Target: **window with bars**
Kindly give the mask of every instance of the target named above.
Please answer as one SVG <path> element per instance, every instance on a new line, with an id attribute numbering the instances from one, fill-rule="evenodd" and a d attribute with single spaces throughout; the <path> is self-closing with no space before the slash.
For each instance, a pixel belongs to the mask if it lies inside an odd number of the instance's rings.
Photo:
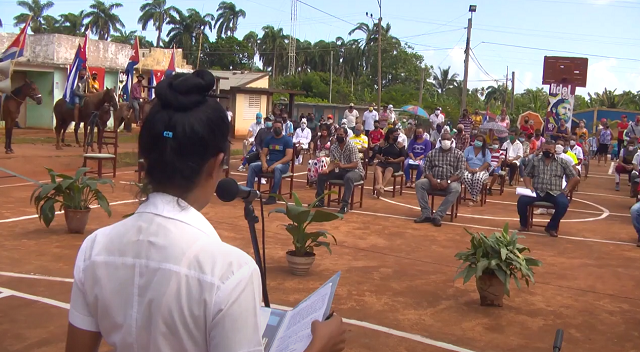
<path id="1" fill-rule="evenodd" d="M 248 120 L 254 120 L 257 113 L 261 111 L 261 95 L 244 95 L 244 100 L 243 119 Z"/>

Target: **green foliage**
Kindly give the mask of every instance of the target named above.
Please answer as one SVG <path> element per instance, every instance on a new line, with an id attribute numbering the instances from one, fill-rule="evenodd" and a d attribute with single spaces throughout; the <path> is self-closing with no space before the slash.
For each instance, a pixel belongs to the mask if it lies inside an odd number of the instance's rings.
<path id="1" fill-rule="evenodd" d="M 234 37 L 233 36 L 219 38 L 212 42 L 208 40 L 202 42 L 202 51 L 208 54 L 201 56 L 200 65 L 206 68 L 230 71 L 237 70 L 247 70 L 251 69 L 253 57 L 253 52 L 249 44 Z"/>
<path id="2" fill-rule="evenodd" d="M 272 195 L 285 203 L 285 208 L 277 208 L 269 212 L 269 216 L 273 213 L 285 214 L 291 223 L 285 225 L 286 230 L 292 237 L 292 242 L 295 252 L 295 256 L 301 257 L 309 252 L 313 253 L 315 247 L 325 247 L 331 254 L 330 241 L 320 240 L 332 238 L 333 243 L 337 245 L 337 241 L 335 237 L 325 230 L 321 230 L 307 231 L 308 226 L 313 223 L 325 223 L 344 218 L 341 214 L 330 212 L 319 209 L 313 210 L 316 203 L 330 193 L 335 193 L 337 192 L 327 192 L 319 197 L 305 208 L 295 192 L 293 194 L 294 203 L 289 203 L 282 195 L 272 194 Z"/>
<path id="3" fill-rule="evenodd" d="M 510 296 L 510 282 L 512 278 L 519 289 L 522 279 L 529 288 L 530 283 L 534 283 L 534 273 L 532 267 L 539 267 L 542 263 L 538 260 L 522 254 L 531 250 L 527 247 L 518 243 L 518 239 L 525 236 L 518 236 L 515 230 L 510 236 L 507 222 L 501 232 L 496 232 L 488 237 L 481 232 L 475 233 L 465 230 L 471 237 L 469 250 L 457 253 L 454 257 L 462 262 L 454 279 L 463 278 L 464 285 L 473 277 L 478 278 L 483 275 L 494 274 L 505 284 L 505 295 Z"/>
<path id="4" fill-rule="evenodd" d="M 59 203 L 59 211 L 63 209 L 84 210 L 89 209 L 92 204 L 97 202 L 100 207 L 111 217 L 111 212 L 108 201 L 102 192 L 98 189 L 98 185 L 110 185 L 113 189 L 113 181 L 106 179 L 99 179 L 92 177 L 83 176 L 89 168 L 84 167 L 78 169 L 73 177 L 68 175 L 56 172 L 49 168 L 45 168 L 48 172 L 50 179 L 50 183 L 40 183 L 32 193 L 30 198 L 30 202 L 35 205 L 36 211 L 40 221 L 44 223 L 48 228 L 54 219 L 56 210 L 55 207 Z"/>

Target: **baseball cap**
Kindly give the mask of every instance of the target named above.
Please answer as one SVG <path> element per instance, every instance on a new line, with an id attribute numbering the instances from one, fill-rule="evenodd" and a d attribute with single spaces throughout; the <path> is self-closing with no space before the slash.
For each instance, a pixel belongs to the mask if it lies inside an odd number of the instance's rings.
<path id="1" fill-rule="evenodd" d="M 352 103 L 349 104 L 350 107 L 354 107 L 354 104 Z"/>

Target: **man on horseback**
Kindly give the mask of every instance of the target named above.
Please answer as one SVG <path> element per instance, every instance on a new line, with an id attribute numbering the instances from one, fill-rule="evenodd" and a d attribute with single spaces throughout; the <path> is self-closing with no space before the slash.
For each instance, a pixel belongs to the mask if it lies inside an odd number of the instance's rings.
<path id="1" fill-rule="evenodd" d="M 79 72 L 77 82 L 73 92 L 74 92 L 74 121 L 77 126 L 79 123 L 80 108 L 85 97 L 87 93 L 87 86 L 86 69 L 82 68 Z"/>
<path id="2" fill-rule="evenodd" d="M 96 93 L 100 91 L 100 85 L 98 81 L 98 73 L 95 71 L 93 71 L 91 77 L 91 79 L 89 83 L 89 91 L 92 93 Z"/>
<path id="3" fill-rule="evenodd" d="M 131 90 L 130 103 L 130 108 L 133 108 L 135 116 L 136 122 L 139 126 L 140 122 L 140 105 L 143 98 L 142 92 L 143 90 L 143 81 L 145 77 L 141 74 L 138 74 L 136 82 L 132 84 Z"/>

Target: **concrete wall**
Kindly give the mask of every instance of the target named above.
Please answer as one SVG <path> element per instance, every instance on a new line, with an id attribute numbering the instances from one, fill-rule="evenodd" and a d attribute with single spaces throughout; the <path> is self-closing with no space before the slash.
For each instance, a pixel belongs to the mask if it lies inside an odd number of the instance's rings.
<path id="1" fill-rule="evenodd" d="M 262 113 L 263 116 L 267 116 L 267 95 L 263 94 L 248 94 L 240 93 L 235 95 L 234 99 L 235 103 L 231 110 L 234 114 L 234 120 L 235 134 L 236 138 L 241 138 L 246 135 L 249 127 L 255 120 L 255 116 L 258 111 Z"/>
<path id="2" fill-rule="evenodd" d="M 258 80 L 247 85 L 246 84 L 247 87 L 256 88 L 269 88 L 269 76 L 266 76 Z"/>
<path id="3" fill-rule="evenodd" d="M 54 72 L 47 72 L 29 71 L 27 74 L 27 78 L 35 83 L 39 90 L 42 97 L 42 104 L 38 105 L 28 99 L 28 104 L 26 120 L 26 127 L 31 128 L 51 128 L 53 119 L 54 89 L 53 84 L 54 76 Z"/>
<path id="4" fill-rule="evenodd" d="M 629 123 L 635 121 L 635 116 L 640 114 L 640 112 L 636 111 L 616 109 L 597 108 L 595 109 L 591 109 L 579 111 L 573 113 L 573 121 L 572 128 L 578 126 L 577 122 L 585 119 L 585 126 L 590 133 L 595 133 L 597 125 L 601 119 L 606 119 L 609 123 L 615 136 L 617 133 L 617 122 L 621 121 L 621 115 L 627 115 L 628 119 L 627 119 Z"/>

